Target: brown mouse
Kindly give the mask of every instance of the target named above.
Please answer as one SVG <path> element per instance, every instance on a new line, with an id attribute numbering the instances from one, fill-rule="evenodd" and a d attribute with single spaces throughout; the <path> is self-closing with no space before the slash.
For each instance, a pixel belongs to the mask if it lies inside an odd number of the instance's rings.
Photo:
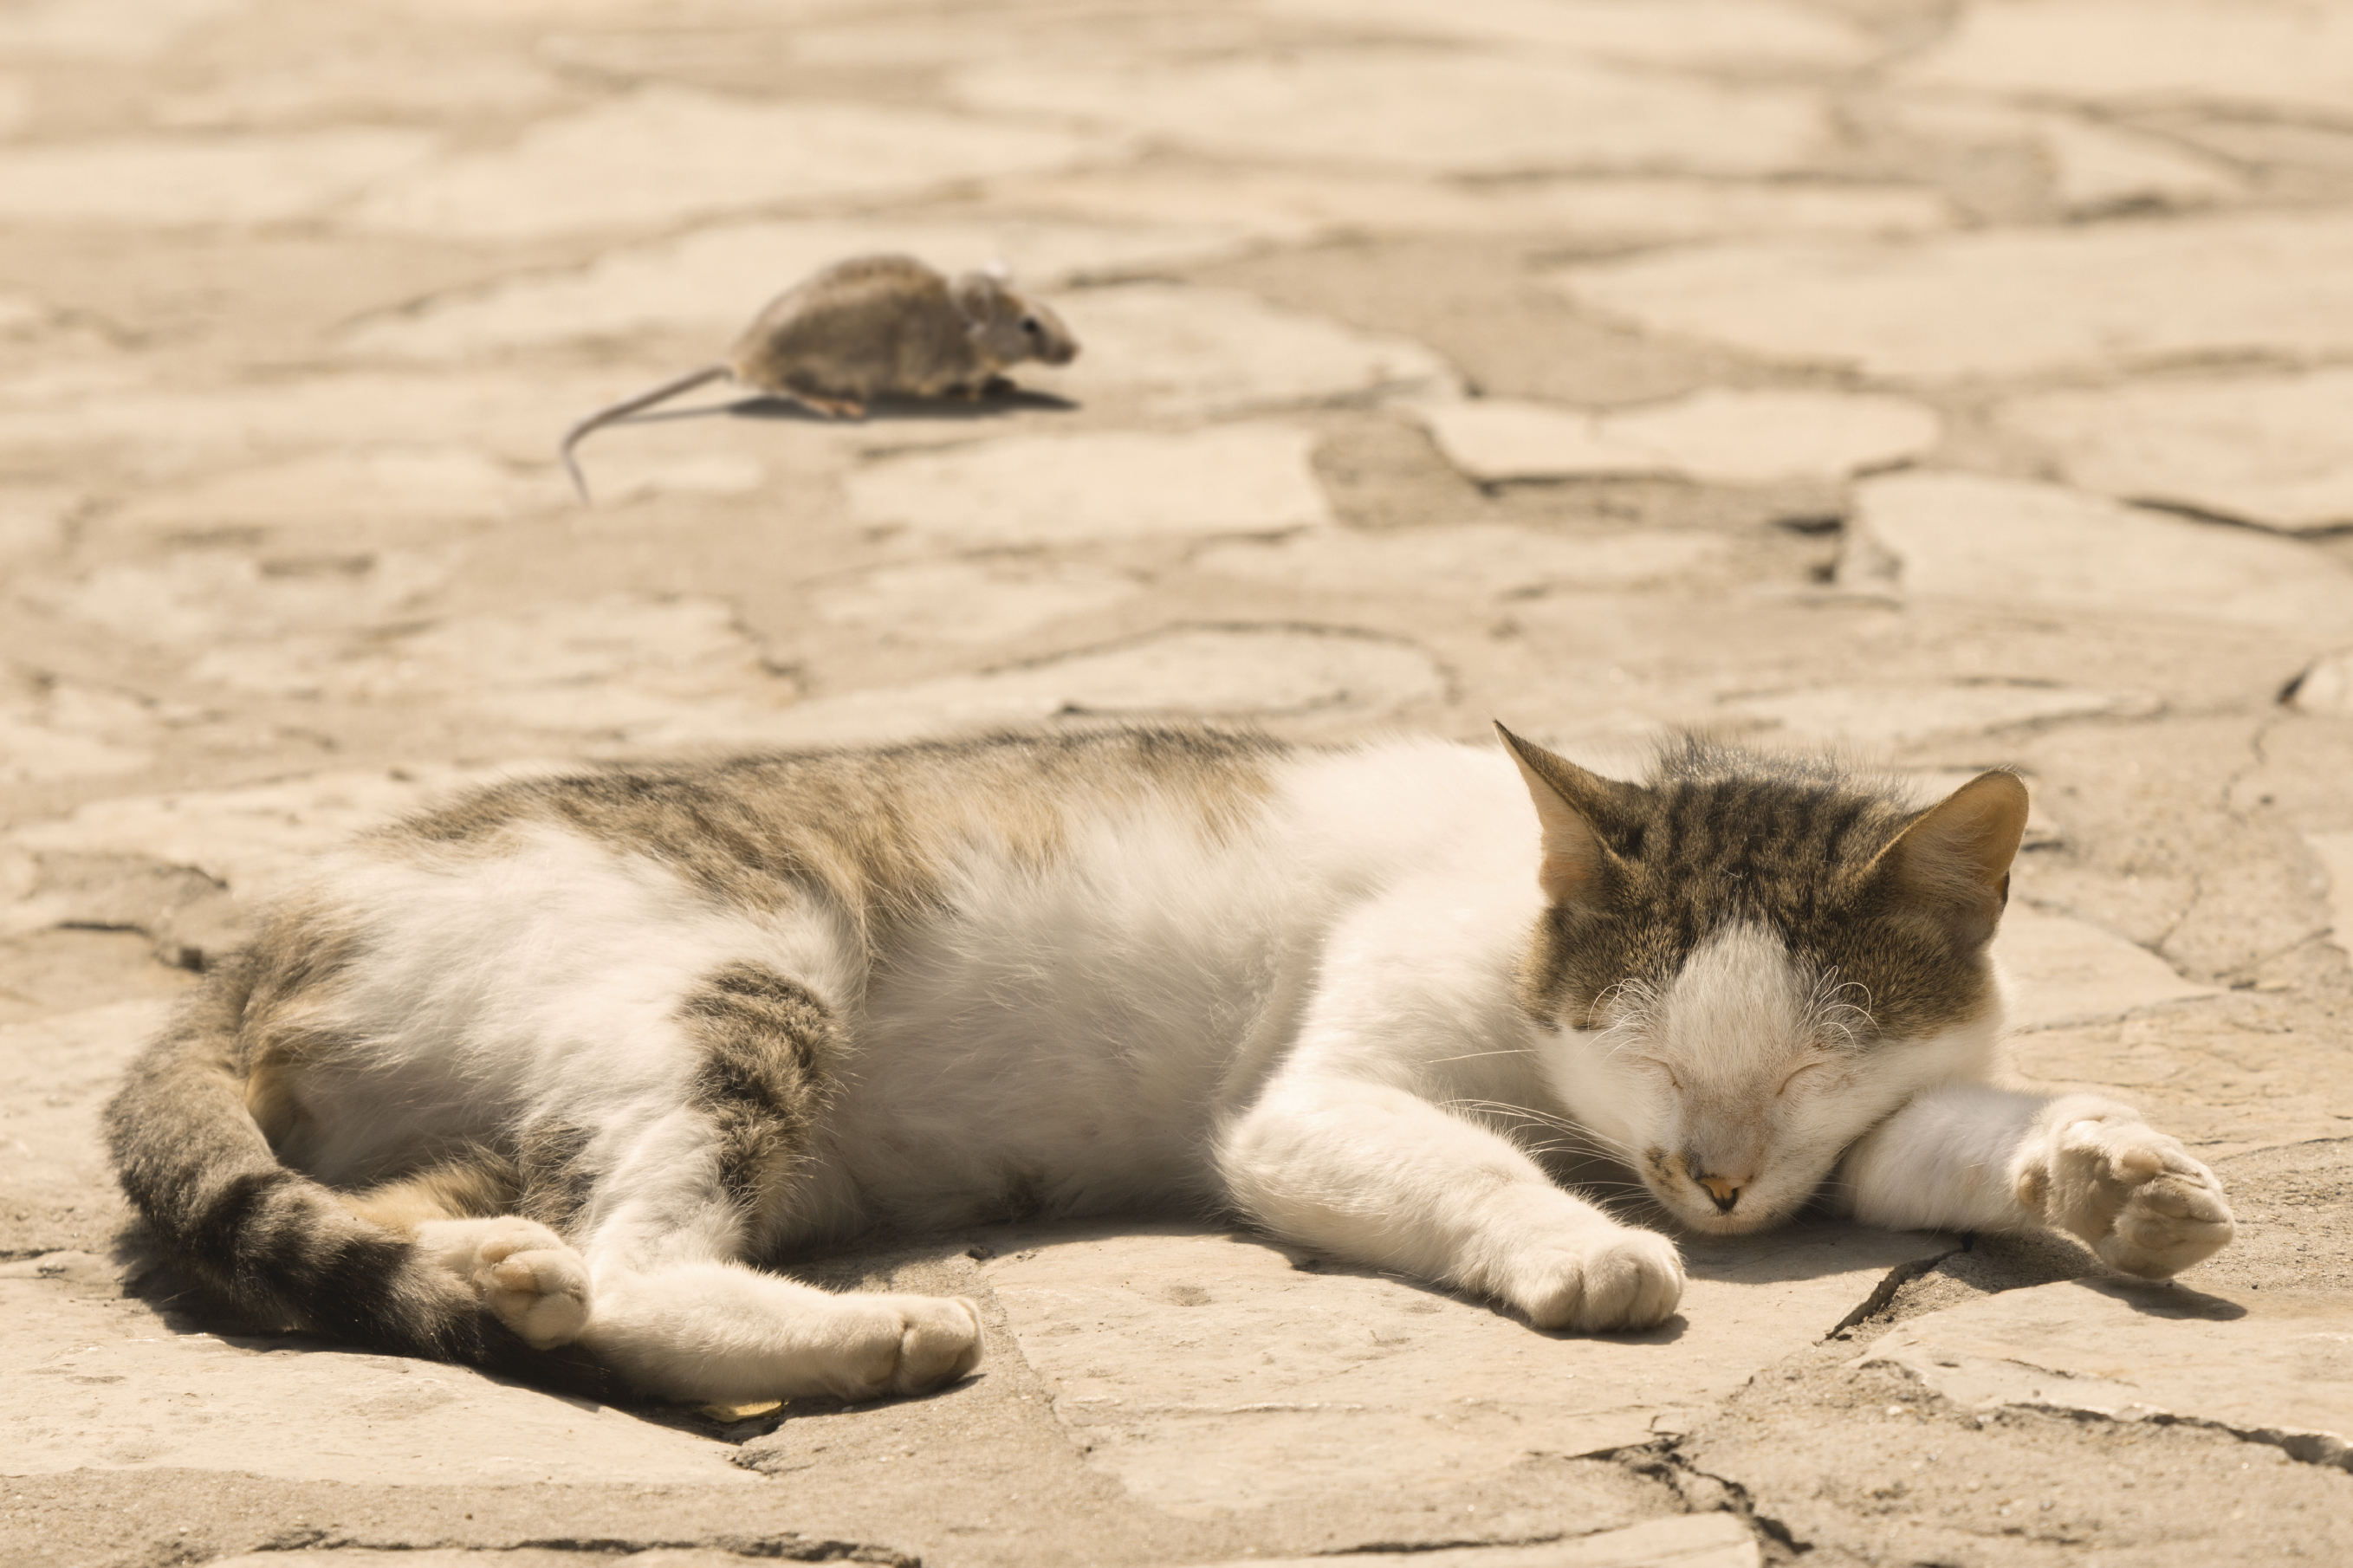
<path id="1" fill-rule="evenodd" d="M 589 493 L 572 450 L 589 432 L 716 379 L 729 378 L 834 417 L 860 417 L 868 402 L 880 395 L 934 397 L 955 393 L 976 398 L 1005 367 L 1030 360 L 1060 365 L 1075 356 L 1079 345 L 1055 312 L 1023 296 L 1000 270 L 972 270 L 952 279 L 911 256 L 878 255 L 849 258 L 823 268 L 774 300 L 739 337 L 727 358 L 601 409 L 568 429 L 558 453 L 584 503 Z"/>

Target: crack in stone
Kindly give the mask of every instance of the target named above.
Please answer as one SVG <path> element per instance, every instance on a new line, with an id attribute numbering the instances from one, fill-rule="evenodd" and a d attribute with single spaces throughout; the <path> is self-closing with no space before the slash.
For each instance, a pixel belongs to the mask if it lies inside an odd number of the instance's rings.
<path id="1" fill-rule="evenodd" d="M 2331 924 L 2315 929 L 2277 949 L 2257 954 L 2248 962 L 2219 973 L 2216 978 L 2226 989 L 2241 990 L 2253 984 L 2257 972 L 2263 967 L 2307 947 L 2328 942 L 2336 928 Z"/>
<path id="2" fill-rule="evenodd" d="M 1967 1240 L 1932 1257 L 1913 1259 L 1894 1265 L 1862 1300 L 1821 1337 L 1826 1342 L 1835 1338 L 1889 1307 L 1903 1286 L 1927 1272 L 1946 1259 L 1970 1250 Z"/>
<path id="3" fill-rule="evenodd" d="M 1490 1550 L 1548 1545 L 1584 1538 L 1556 1532 L 1545 1534 L 1513 1538 L 1467 1538 L 1439 1541 L 1426 1540 L 1387 1540 L 1364 1542 L 1312 1552 L 1309 1556 L 1340 1558 L 1376 1553 L 1402 1555 L 1462 1550 Z"/>
<path id="4" fill-rule="evenodd" d="M 527 1551 L 573 1552 L 625 1558 L 653 1551 L 699 1550 L 722 1552 L 745 1560 L 867 1563 L 887 1568 L 923 1568 L 921 1558 L 868 1543 L 786 1536 L 744 1537 L 725 1534 L 699 1539 L 678 1538 L 579 1537 L 532 1538 L 485 1545 L 448 1540 L 392 1541 L 332 1536 L 329 1531 L 311 1529 L 284 1532 L 258 1546 L 259 1552 L 332 1552 L 345 1551 L 394 1552 L 455 1550 L 486 1554 Z"/>
<path id="5" fill-rule="evenodd" d="M 2237 1426 L 2221 1420 L 2138 1405 L 2110 1412 L 2042 1401 L 1997 1399 L 1992 1409 L 1977 1412 L 1980 1421 L 2000 1412 L 2020 1411 L 2068 1419 L 2081 1426 L 2094 1423 L 2188 1427 L 2221 1433 L 2241 1440 L 2280 1447 L 2292 1460 L 2353 1472 L 2353 1445 L 2331 1433 Z M 1922 1398 L 1961 1408 L 1913 1368 L 1891 1360 L 1871 1363 L 1899 1371 L 1922 1388 Z M 2023 1362 L 2009 1363 L 2061 1381 L 2074 1381 L 2080 1374 Z"/>
<path id="6" fill-rule="evenodd" d="M 1661 1482 L 1673 1490 L 1687 1513 L 1725 1512 L 1731 1514 L 1757 1537 L 1766 1563 L 1788 1563 L 1813 1549 L 1810 1542 L 1799 1541 L 1785 1521 L 1758 1512 L 1747 1489 L 1737 1481 L 1698 1468 L 1681 1450 L 1687 1438 L 1680 1435 L 1647 1445 L 1597 1453 L 1591 1457 L 1616 1463 L 1633 1474 Z"/>

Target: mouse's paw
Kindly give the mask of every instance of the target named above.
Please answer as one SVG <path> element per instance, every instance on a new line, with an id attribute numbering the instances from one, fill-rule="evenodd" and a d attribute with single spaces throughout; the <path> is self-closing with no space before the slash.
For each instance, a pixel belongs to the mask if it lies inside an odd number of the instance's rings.
<path id="1" fill-rule="evenodd" d="M 1502 1295 L 1540 1328 L 1590 1331 L 1648 1329 L 1662 1321 L 1676 1310 L 1686 1280 L 1677 1250 L 1671 1239 L 1652 1232 L 1607 1225 L 1558 1241 L 1528 1244 L 1514 1258 Z"/>
<path id="2" fill-rule="evenodd" d="M 866 415 L 867 405 L 861 399 L 847 395 L 817 393 L 796 390 L 791 395 L 793 398 L 813 411 L 829 418 L 841 419 L 860 419 Z"/>
<path id="3" fill-rule="evenodd" d="M 2149 1279 L 2167 1279 L 2211 1255 L 2232 1240 L 2235 1224 L 2218 1179 L 2174 1138 L 2156 1131 L 2123 1107 L 2090 1101 L 2081 1108 L 2060 1106 L 2038 1148 L 2030 1150 L 2016 1172 L 2020 1201 L 2053 1226 L 2084 1238 L 2105 1262 L 2124 1272 Z"/>

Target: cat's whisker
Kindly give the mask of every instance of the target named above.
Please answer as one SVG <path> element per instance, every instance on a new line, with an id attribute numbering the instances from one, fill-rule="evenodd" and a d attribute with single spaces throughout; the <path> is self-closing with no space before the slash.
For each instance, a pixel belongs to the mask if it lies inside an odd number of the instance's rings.
<path id="1" fill-rule="evenodd" d="M 1514 1047 L 1510 1048 L 1461 1054 L 1427 1058 L 1432 1065 L 1497 1057 L 1521 1057 L 1533 1058 L 1535 1054 L 1533 1049 L 1526 1047 Z"/>
<path id="2" fill-rule="evenodd" d="M 1633 1151 L 1620 1142 L 1594 1130 L 1533 1108 L 1489 1101 L 1454 1100 L 1444 1102 L 1450 1109 L 1477 1111 L 1539 1125 L 1561 1135 L 1567 1142 L 1535 1146 L 1531 1151 L 1606 1156 L 1630 1166 L 1635 1163 Z"/>

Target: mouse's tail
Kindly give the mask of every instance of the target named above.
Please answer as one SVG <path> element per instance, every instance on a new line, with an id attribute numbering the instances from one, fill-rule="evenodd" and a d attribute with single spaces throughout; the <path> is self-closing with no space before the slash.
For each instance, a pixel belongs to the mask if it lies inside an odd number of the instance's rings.
<path id="1" fill-rule="evenodd" d="M 585 479 L 574 455 L 574 447 L 586 437 L 599 428 L 712 381 L 731 376 L 731 368 L 723 363 L 714 363 L 668 381 L 648 391 L 600 409 L 568 428 L 559 445 L 559 458 L 583 504 L 590 504 L 590 496 Z"/>

